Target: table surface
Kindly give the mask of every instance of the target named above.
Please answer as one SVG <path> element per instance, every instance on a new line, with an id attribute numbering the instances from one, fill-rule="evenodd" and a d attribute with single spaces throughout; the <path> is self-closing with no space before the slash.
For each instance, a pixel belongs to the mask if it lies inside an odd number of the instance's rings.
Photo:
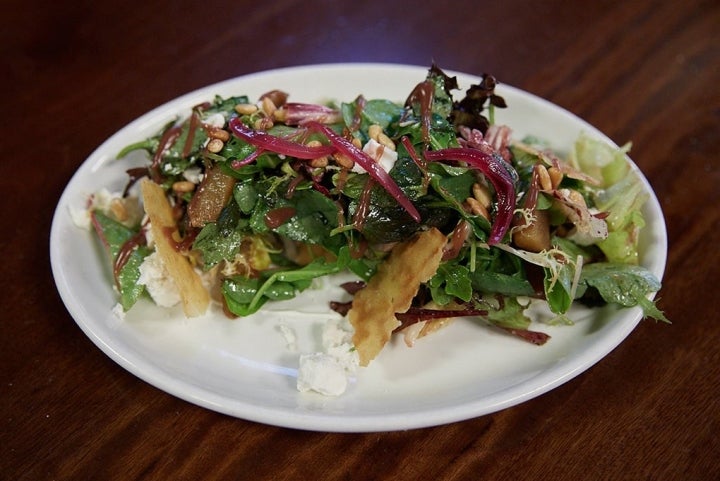
<path id="1" fill-rule="evenodd" d="M 720 195 L 720 3 L 713 1 L 570 2 L 555 0 L 532 5 L 522 1 L 349 2 L 281 0 L 266 2 L 127 2 L 23 2 L 12 0 L 4 7 L 2 35 L 3 89 L 1 104 L 8 118 L 2 132 L 0 173 L 6 234 L 0 241 L 4 258 L 0 280 L 3 332 L 0 343 L 0 470 L 7 479 L 494 479 L 720 479 L 720 360 L 719 291 Z M 501 81 L 546 98 L 590 122 L 619 144 L 632 140 L 632 156 L 652 185 L 663 208 L 668 229 L 669 255 L 659 304 L 673 324 L 642 321 L 624 342 L 592 368 L 563 385 L 530 401 L 495 413 L 446 425 L 405 431 L 349 434 L 301 431 L 238 419 L 201 408 L 165 393 L 130 374 L 95 347 L 69 315 L 56 290 L 50 269 L 49 234 L 55 204 L 75 170 L 100 143 L 127 123 L 156 106 L 199 87 L 252 72 L 294 65 L 357 61 L 428 65 L 433 61 L 445 68 L 476 74 L 490 72 Z"/>

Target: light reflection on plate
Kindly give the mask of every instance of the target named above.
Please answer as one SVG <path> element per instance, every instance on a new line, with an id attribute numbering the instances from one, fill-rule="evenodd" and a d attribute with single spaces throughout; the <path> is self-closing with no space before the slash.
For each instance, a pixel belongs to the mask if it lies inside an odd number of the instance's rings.
<path id="1" fill-rule="evenodd" d="M 50 243 L 52 269 L 57 287 L 68 310 L 84 333 L 102 350 L 125 369 L 158 388 L 187 401 L 229 415 L 268 424 L 309 430 L 351 432 L 400 430 L 437 425 L 484 415 L 524 402 L 566 382 L 596 363 L 625 339 L 641 319 L 640 309 L 577 309 L 573 314 L 575 326 L 539 326 L 553 337 L 545 346 L 537 347 L 468 320 L 461 320 L 408 348 L 396 338 L 368 368 L 362 368 L 342 397 L 327 397 L 295 390 L 298 355 L 320 349 L 320 330 L 323 322 L 337 315 L 327 309 L 328 300 L 342 300 L 345 294 L 332 279 L 294 300 L 266 307 L 259 315 L 230 321 L 217 311 L 198 319 L 185 319 L 180 310 L 164 310 L 142 301 L 120 322 L 112 311 L 117 302 L 111 286 L 109 270 L 91 233 L 74 226 L 69 209 L 82 207 L 88 195 L 103 186 L 118 192 L 124 185 L 127 162 L 113 162 L 114 156 L 126 145 L 156 133 L 162 126 L 191 107 L 219 95 L 247 95 L 252 99 L 273 88 L 287 91 L 292 102 L 351 101 L 358 95 L 403 101 L 414 86 L 425 77 L 427 68 L 384 64 L 335 64 L 282 69 L 254 74 L 212 85 L 178 98 L 133 121 L 101 145 L 80 167 L 61 196 L 53 221 Z M 505 98 L 510 108 L 496 111 L 496 122 L 510 124 L 517 138 L 530 133 L 547 140 L 557 149 L 567 149 L 581 131 L 611 142 L 593 127 L 557 106 L 517 89 L 502 85 L 496 91 Z M 642 237 L 641 263 L 661 278 L 665 267 L 667 245 L 665 225 L 658 200 L 643 177 L 650 197 L 645 209 L 647 224 Z M 281 325 L 291 326 L 297 334 L 297 349 L 289 348 L 279 329 Z M 447 72 L 457 76 L 462 90 L 479 81 L 477 77 L 455 72 Z"/>

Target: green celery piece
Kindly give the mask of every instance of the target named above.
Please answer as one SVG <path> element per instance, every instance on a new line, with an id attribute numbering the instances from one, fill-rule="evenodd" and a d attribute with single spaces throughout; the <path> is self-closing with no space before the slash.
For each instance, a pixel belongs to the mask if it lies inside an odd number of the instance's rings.
<path id="1" fill-rule="evenodd" d="M 598 242 L 597 245 L 602 251 L 610 262 L 625 264 L 636 265 L 639 263 L 639 254 L 636 245 L 636 240 L 637 235 L 632 234 L 626 230 L 608 232 L 608 237 Z"/>
<path id="2" fill-rule="evenodd" d="M 656 292 L 661 288 L 661 283 L 653 274 L 642 266 L 611 263 L 594 263 L 583 266 L 580 282 L 596 289 L 600 295 L 606 302 L 624 307 L 641 306 L 644 317 L 650 317 L 660 321 L 669 322 L 663 313 L 656 307 L 655 303 L 646 297 L 650 294 Z"/>
<path id="3" fill-rule="evenodd" d="M 141 245 L 134 249 L 126 262 L 118 274 L 117 285 L 120 296 L 120 304 L 126 312 L 133 306 L 144 291 L 144 286 L 137 283 L 140 276 L 140 267 L 145 257 L 151 253 L 151 249 Z M 113 265 L 124 244 L 138 233 L 98 211 L 92 212 L 93 225 L 108 253 L 110 259 Z"/>

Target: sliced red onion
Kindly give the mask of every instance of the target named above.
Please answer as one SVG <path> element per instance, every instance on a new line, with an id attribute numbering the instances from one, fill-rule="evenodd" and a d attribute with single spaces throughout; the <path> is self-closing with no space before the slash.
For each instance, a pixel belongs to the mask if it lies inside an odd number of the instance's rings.
<path id="1" fill-rule="evenodd" d="M 305 159 L 310 160 L 334 153 L 335 149 L 333 146 L 309 146 L 269 134 L 263 131 L 255 130 L 245 125 L 239 117 L 235 117 L 229 121 L 229 126 L 234 134 L 260 149 L 300 159 Z"/>
<path id="2" fill-rule="evenodd" d="M 425 151 L 425 158 L 430 161 L 450 160 L 464 162 L 481 171 L 493 185 L 496 193 L 498 209 L 496 217 L 492 225 L 488 245 L 499 244 L 509 229 L 512 219 L 516 204 L 515 191 L 515 182 L 514 169 L 500 157 L 472 148 L 447 148 L 434 151 Z"/>
<path id="3" fill-rule="evenodd" d="M 302 103 L 288 103 L 282 108 L 285 113 L 284 122 L 287 125 L 300 125 L 306 122 L 313 121 L 325 124 L 339 123 L 342 119 L 342 115 L 338 110 L 322 105 Z"/>
<path id="4" fill-rule="evenodd" d="M 314 121 L 303 124 L 310 130 L 322 133 L 326 136 L 336 151 L 350 158 L 366 170 L 370 176 L 374 179 L 394 198 L 398 201 L 413 218 L 417 222 L 421 222 L 421 216 L 415 207 L 390 176 L 375 160 L 366 153 L 356 147 L 349 141 L 336 133 L 330 128 L 324 125 Z"/>

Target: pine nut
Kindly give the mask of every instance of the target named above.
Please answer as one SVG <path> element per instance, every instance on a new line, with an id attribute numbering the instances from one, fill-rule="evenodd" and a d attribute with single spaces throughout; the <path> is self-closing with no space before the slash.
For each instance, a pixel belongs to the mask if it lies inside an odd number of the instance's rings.
<path id="1" fill-rule="evenodd" d="M 322 168 L 327 166 L 329 161 L 328 156 L 323 156 L 313 159 L 311 159 L 309 163 L 311 167 L 316 168 Z"/>
<path id="2" fill-rule="evenodd" d="M 475 201 L 476 200 L 486 209 L 490 207 L 492 203 L 492 199 L 489 191 L 487 187 L 479 183 L 475 183 L 472 187 L 472 190 Z"/>
<path id="3" fill-rule="evenodd" d="M 263 97 L 261 101 L 261 107 L 264 113 L 269 116 L 272 116 L 273 114 L 277 109 L 276 105 L 270 97 Z"/>
<path id="4" fill-rule="evenodd" d="M 368 136 L 372 139 L 377 141 L 378 140 L 378 136 L 383 133 L 383 130 L 381 126 L 377 124 L 373 124 L 369 126 L 368 131 Z"/>
<path id="5" fill-rule="evenodd" d="M 384 133 L 381 132 L 378 136 L 376 140 L 379 143 L 389 149 L 394 151 L 396 150 L 396 146 L 394 142 Z"/>
<path id="6" fill-rule="evenodd" d="M 243 115 L 248 115 L 256 113 L 258 111 L 258 107 L 256 105 L 247 103 L 245 104 L 238 104 L 235 106 L 235 110 L 238 114 Z"/>
<path id="7" fill-rule="evenodd" d="M 466 200 L 467 205 L 469 206 L 470 210 L 474 215 L 478 215 L 483 217 L 488 220 L 490 220 L 489 212 L 486 207 L 481 204 L 478 200 L 472 197 L 468 197 Z"/>
<path id="8" fill-rule="evenodd" d="M 551 180 L 551 184 L 553 189 L 557 189 L 559 186 L 563 178 L 563 173 L 557 167 L 551 167 L 547 170 Z"/>
<path id="9" fill-rule="evenodd" d="M 211 129 L 208 135 L 212 138 L 221 140 L 223 142 L 227 142 L 230 138 L 230 133 L 225 130 L 221 129 Z"/>
<path id="10" fill-rule="evenodd" d="M 350 158 L 342 154 L 338 153 L 336 153 L 335 155 L 334 153 L 334 158 L 337 165 L 344 168 L 348 169 L 352 169 L 354 166 L 354 161 Z"/>
<path id="11" fill-rule="evenodd" d="M 186 193 L 194 191 L 195 187 L 195 184 L 189 181 L 178 181 L 172 184 L 172 188 L 174 192 L 181 193 Z"/>
<path id="12" fill-rule="evenodd" d="M 263 117 L 256 120 L 253 125 L 256 130 L 267 130 L 273 127 L 274 124 L 271 118 L 265 117 Z"/>
<path id="13" fill-rule="evenodd" d="M 209 141 L 207 145 L 207 149 L 209 152 L 216 153 L 220 152 L 224 146 L 224 144 L 222 140 L 215 138 L 214 138 Z"/>
<path id="14" fill-rule="evenodd" d="M 280 122 L 285 122 L 285 121 L 287 117 L 287 112 L 285 109 L 281 108 L 275 111 L 272 116 L 275 121 Z"/>
<path id="15" fill-rule="evenodd" d="M 540 164 L 536 164 L 535 168 L 538 174 L 538 181 L 542 191 L 548 191 L 552 190 L 552 182 L 547 169 L 544 165 Z"/>
<path id="16" fill-rule="evenodd" d="M 328 156 L 324 156 L 309 160 L 309 165 L 314 168 L 319 168 L 326 167 L 329 161 Z M 306 146 L 311 147 L 319 147 L 323 145 L 320 141 L 316 140 L 312 140 L 307 142 Z"/>

